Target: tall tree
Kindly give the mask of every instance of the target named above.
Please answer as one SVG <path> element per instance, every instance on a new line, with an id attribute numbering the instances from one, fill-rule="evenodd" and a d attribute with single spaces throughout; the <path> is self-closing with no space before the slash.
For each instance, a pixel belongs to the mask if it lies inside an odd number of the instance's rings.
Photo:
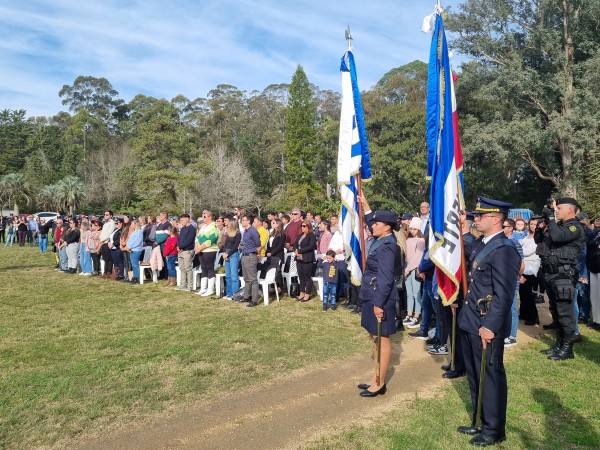
<path id="1" fill-rule="evenodd" d="M 310 83 L 301 65 L 298 65 L 291 81 L 286 112 L 285 133 L 285 150 L 284 173 L 285 185 L 282 200 L 287 200 L 288 207 L 296 203 L 303 207 L 314 207 L 317 201 L 325 198 L 324 189 L 317 184 L 314 175 L 316 167 L 316 155 L 321 150 L 317 145 L 317 110 Z"/>
<path id="2" fill-rule="evenodd" d="M 461 52 L 475 58 L 476 62 L 468 67 L 472 76 L 487 80 L 469 93 L 472 98 L 493 106 L 492 110 L 483 110 L 474 118 L 479 138 L 465 133 L 465 147 L 480 150 L 491 143 L 505 154 L 505 160 L 518 159 L 531 168 L 538 178 L 552 183 L 555 190 L 567 195 L 575 196 L 582 179 L 580 168 L 589 150 L 597 147 L 599 124 L 597 87 L 584 84 L 588 70 L 597 71 L 585 63 L 597 53 L 600 36 L 598 32 L 600 4 L 583 0 L 469 0 L 459 6 L 459 13 L 449 15 L 448 28 L 459 36 L 451 43 Z"/>
<path id="3" fill-rule="evenodd" d="M 124 104 L 123 100 L 118 98 L 118 93 L 106 78 L 98 78 L 90 76 L 78 76 L 72 85 L 64 85 L 59 92 L 59 96 L 63 98 L 62 104 L 68 106 L 70 111 L 77 113 L 84 110 L 94 117 L 102 120 L 107 123 L 112 122 L 116 119 L 122 118 L 123 110 L 118 108 Z"/>
<path id="4" fill-rule="evenodd" d="M 31 201 L 29 185 L 22 173 L 10 173 L 0 178 L 0 197 L 5 201 L 7 205 L 12 206 L 15 214 L 19 214 L 19 201 L 24 200 L 28 205 Z"/>
<path id="5" fill-rule="evenodd" d="M 5 109 L 0 112 L 0 175 L 21 170 L 28 155 L 26 149 L 28 139 L 32 131 L 32 122 L 26 119 L 26 110 L 13 110 Z"/>

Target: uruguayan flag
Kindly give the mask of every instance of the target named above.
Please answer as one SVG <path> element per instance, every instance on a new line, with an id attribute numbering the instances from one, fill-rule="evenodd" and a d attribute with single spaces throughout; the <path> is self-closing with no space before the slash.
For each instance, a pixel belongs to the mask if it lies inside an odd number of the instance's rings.
<path id="1" fill-rule="evenodd" d="M 342 202 L 341 221 L 341 232 L 343 236 L 352 284 L 360 285 L 362 278 L 362 267 L 361 234 L 358 199 L 358 175 L 363 182 L 371 179 L 370 160 L 363 114 L 354 61 L 352 52 L 348 51 L 342 58 L 341 62 L 342 84 L 342 101 L 338 157 L 338 183 L 340 190 Z"/>

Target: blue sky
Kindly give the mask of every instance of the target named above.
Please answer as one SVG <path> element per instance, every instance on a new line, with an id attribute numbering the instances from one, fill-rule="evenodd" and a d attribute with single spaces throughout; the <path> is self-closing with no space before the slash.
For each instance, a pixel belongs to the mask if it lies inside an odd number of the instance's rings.
<path id="1" fill-rule="evenodd" d="M 420 32 L 422 18 L 433 11 L 435 1 L 383 0 L 370 2 L 353 0 L 297 0 L 293 2 L 269 0 L 53 0 L 5 0 L 0 5 L 0 109 L 26 109 L 29 115 L 53 115 L 65 108 L 57 94 L 64 84 L 72 84 L 77 76 L 84 75 L 107 78 L 125 101 L 130 101 L 137 93 L 170 99 L 179 94 L 192 99 L 202 97 L 219 84 L 232 84 L 245 91 L 262 90 L 270 84 L 289 82 L 298 63 L 303 66 L 310 81 L 324 89 L 340 90 L 339 60 L 346 49 L 344 30 L 350 23 L 360 87 L 367 90 L 389 70 L 417 59 L 427 61 L 431 37 Z M 445 0 L 441 5 L 456 7 L 460 0 Z"/>

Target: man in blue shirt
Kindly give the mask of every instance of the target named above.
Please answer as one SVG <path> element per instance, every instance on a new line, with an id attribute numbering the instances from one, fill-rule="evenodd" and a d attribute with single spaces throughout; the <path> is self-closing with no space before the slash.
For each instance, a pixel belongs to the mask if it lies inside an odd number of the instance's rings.
<path id="1" fill-rule="evenodd" d="M 239 301 L 244 302 L 249 302 L 247 307 L 253 307 L 258 305 L 258 285 L 257 268 L 261 246 L 260 236 L 257 230 L 252 226 L 254 218 L 248 215 L 244 215 L 241 220 L 241 224 L 244 230 L 241 245 L 241 260 L 242 272 L 245 284 L 243 298 Z"/>

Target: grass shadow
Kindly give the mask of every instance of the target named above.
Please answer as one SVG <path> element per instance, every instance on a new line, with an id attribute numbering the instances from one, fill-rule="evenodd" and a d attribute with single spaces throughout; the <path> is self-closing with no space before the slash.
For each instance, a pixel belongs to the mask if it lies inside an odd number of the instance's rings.
<path id="1" fill-rule="evenodd" d="M 533 399 L 543 415 L 544 424 L 543 439 L 540 443 L 539 436 L 535 436 L 527 430 L 521 429 L 514 425 L 508 427 L 514 432 L 518 433 L 525 448 L 560 448 L 562 443 L 568 448 L 597 448 L 600 436 L 594 429 L 593 424 L 575 410 L 565 405 L 558 394 L 548 389 L 538 387 L 531 390 Z"/>

